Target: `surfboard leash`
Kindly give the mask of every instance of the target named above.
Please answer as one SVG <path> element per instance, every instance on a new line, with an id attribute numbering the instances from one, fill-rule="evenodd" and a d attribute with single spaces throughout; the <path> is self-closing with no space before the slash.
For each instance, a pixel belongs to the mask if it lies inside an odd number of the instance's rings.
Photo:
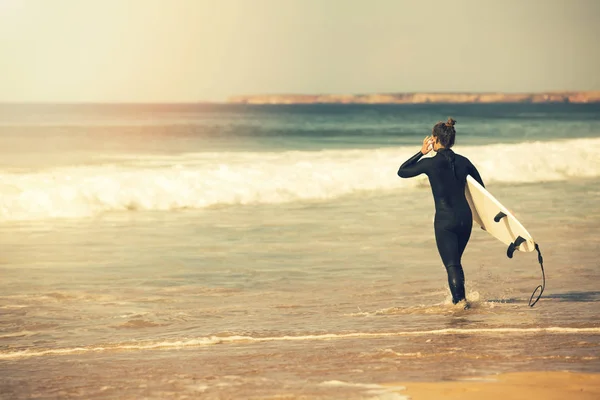
<path id="1" fill-rule="evenodd" d="M 543 263 L 543 258 L 538 244 L 534 243 L 536 252 L 538 253 L 538 261 L 540 265 L 542 274 L 542 284 L 537 286 L 533 292 L 529 300 L 529 306 L 532 307 L 539 301 L 545 288 L 545 273 Z M 522 243 L 526 241 L 525 239 L 520 236 L 518 236 L 514 242 L 510 244 L 507 250 L 507 257 L 512 258 L 514 253 Z M 538 290 L 540 290 L 539 294 L 534 302 L 533 299 Z"/>
<path id="2" fill-rule="evenodd" d="M 537 251 L 538 255 L 538 261 L 540 265 L 542 274 L 542 284 L 537 286 L 533 292 L 530 298 L 529 302 L 529 306 L 532 307 L 536 304 L 541 297 L 543 292 L 545 288 L 545 275 L 543 263 L 543 258 L 541 252 L 537 243 L 535 243 L 535 250 Z M 534 296 L 538 290 L 539 289 L 540 290 L 539 294 L 536 299 L 532 303 Z"/>

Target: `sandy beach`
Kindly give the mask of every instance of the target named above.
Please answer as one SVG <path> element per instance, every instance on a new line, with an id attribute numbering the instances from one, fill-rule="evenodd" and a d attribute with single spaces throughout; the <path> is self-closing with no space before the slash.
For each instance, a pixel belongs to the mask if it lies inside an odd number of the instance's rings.
<path id="1" fill-rule="evenodd" d="M 467 400 L 483 399 L 490 400 L 510 399 L 515 400 L 526 400 L 543 399 L 547 400 L 578 399 L 586 399 L 595 400 L 600 398 L 600 374 L 591 374 L 575 373 L 564 371 L 544 372 L 533 372 L 509 373 L 478 378 L 466 378 L 462 380 L 447 382 L 419 382 L 401 383 L 393 386 L 402 386 L 406 389 L 398 393 L 409 397 L 414 400 L 454 399 Z"/>
<path id="2" fill-rule="evenodd" d="M 0 395 L 0 400 L 445 400 L 600 400 L 600 4 L 600 0 L 482 1 L 326 0 L 173 0 L 0 0 Z M 469 176 L 480 183 L 488 200 L 481 206 L 466 183 Z"/>

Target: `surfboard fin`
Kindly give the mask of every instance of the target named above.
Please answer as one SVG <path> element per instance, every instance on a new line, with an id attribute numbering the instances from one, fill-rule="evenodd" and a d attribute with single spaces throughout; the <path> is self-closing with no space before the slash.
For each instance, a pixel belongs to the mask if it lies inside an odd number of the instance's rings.
<path id="1" fill-rule="evenodd" d="M 520 236 L 518 236 L 513 243 L 511 243 L 508 247 L 507 252 L 507 256 L 510 258 L 512 258 L 514 253 L 514 251 L 518 250 L 518 248 L 522 243 L 526 241 L 525 239 Z"/>
<path id="2" fill-rule="evenodd" d="M 504 212 L 500 211 L 502 212 L 500 212 L 494 217 L 494 221 L 497 223 L 500 222 L 501 219 L 507 216 Z"/>

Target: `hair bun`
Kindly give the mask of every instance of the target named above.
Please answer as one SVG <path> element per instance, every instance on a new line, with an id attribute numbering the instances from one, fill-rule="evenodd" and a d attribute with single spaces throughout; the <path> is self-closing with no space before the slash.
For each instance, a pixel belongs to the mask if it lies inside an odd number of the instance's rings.
<path id="1" fill-rule="evenodd" d="M 448 118 L 447 122 L 444 124 L 448 127 L 453 127 L 456 123 L 457 121 L 452 118 Z"/>

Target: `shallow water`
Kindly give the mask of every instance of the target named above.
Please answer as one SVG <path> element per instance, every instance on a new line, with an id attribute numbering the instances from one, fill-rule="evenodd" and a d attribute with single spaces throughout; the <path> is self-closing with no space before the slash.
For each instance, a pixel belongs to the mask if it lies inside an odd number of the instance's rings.
<path id="1" fill-rule="evenodd" d="M 402 398 L 377 385 L 400 381 L 450 379 L 511 371 L 558 370 L 600 372 L 600 263 L 600 189 L 596 139 L 582 139 L 589 147 L 581 149 L 582 167 L 564 171 L 560 164 L 580 165 L 581 157 L 554 159 L 549 149 L 579 150 L 580 141 L 540 142 L 544 149 L 538 153 L 527 144 L 496 144 L 465 146 L 477 163 L 489 190 L 514 212 L 541 246 L 548 285 L 539 303 L 531 309 L 527 304 L 532 291 L 542 280 L 535 253 L 516 253 L 513 259 L 506 258 L 506 247 L 476 227 L 463 259 L 471 310 L 452 305 L 443 268 L 433 238 L 433 203 L 428 185 L 423 180 L 403 181 L 393 175 L 411 148 L 298 151 L 274 154 L 237 171 L 244 157 L 256 157 L 256 153 L 242 153 L 233 158 L 215 155 L 232 174 L 192 195 L 219 201 L 170 204 L 186 181 L 161 192 L 146 192 L 136 207 L 121 207 L 127 196 L 155 184 L 148 163 L 154 163 L 159 178 L 169 166 L 191 160 L 199 179 L 211 164 L 202 155 L 127 155 L 118 167 L 138 171 L 129 181 L 101 164 L 65 167 L 79 180 L 70 187 L 80 191 L 81 197 L 53 197 L 56 186 L 40 186 L 35 179 L 52 175 L 62 179 L 63 166 L 4 173 L 0 266 L 0 392 L 3 398 L 303 398 Z M 322 178 L 318 192 L 301 173 L 285 185 L 251 184 L 235 194 L 241 200 L 230 202 L 225 178 L 254 171 L 275 175 L 287 160 L 312 162 L 312 178 Z M 529 151 L 529 180 L 512 179 L 502 171 L 502 161 L 485 165 L 499 147 Z M 92 179 L 122 184 L 105 199 L 93 197 L 85 183 Z M 35 211 L 26 204 L 40 205 Z"/>
<path id="2" fill-rule="evenodd" d="M 597 246 L 600 234 L 598 209 L 582 213 L 579 202 L 599 181 L 491 187 L 500 199 L 510 193 L 514 212 L 528 225 L 544 254 L 548 288 L 534 309 L 527 306 L 528 297 L 542 276 L 534 253 L 517 253 L 513 259 L 506 258 L 504 246 L 476 229 L 463 260 L 472 307 L 468 312 L 450 304 L 443 266 L 439 262 L 431 232 L 431 205 L 429 189 L 415 190 L 407 202 L 400 193 L 349 196 L 335 201 L 270 206 L 226 207 L 175 213 L 115 213 L 94 220 L 6 224 L 0 232 L 6 250 L 3 254 L 1 310 L 0 366 L 12 378 L 1 381 L 5 392 L 17 397 L 37 393 L 47 397 L 81 394 L 85 397 L 126 396 L 164 397 L 169 391 L 182 395 L 231 396 L 290 394 L 313 396 L 364 396 L 364 387 L 321 385 L 332 380 L 353 383 L 379 383 L 415 379 L 446 379 L 459 376 L 517 370 L 560 369 L 597 372 L 600 368 L 599 277 Z M 554 212 L 534 220 L 525 211 L 535 208 L 540 196 L 551 198 Z"/>

